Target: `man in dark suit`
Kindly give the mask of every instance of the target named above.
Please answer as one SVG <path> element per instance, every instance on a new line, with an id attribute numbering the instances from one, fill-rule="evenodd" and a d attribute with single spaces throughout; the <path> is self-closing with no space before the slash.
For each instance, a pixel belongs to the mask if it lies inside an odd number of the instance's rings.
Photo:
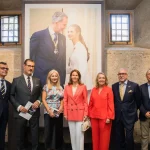
<path id="1" fill-rule="evenodd" d="M 8 113 L 9 115 L 8 108 L 9 104 L 8 101 L 10 98 L 10 93 L 11 83 L 6 80 L 5 79 L 5 78 L 7 75 L 9 69 L 8 68 L 7 63 L 3 62 L 0 62 L 0 150 L 4 150 L 5 146 L 5 136 L 6 128 L 8 120 Z"/>
<path id="2" fill-rule="evenodd" d="M 118 75 L 119 82 L 116 83 L 112 85 L 113 92 L 114 94 L 115 112 L 115 130 L 116 142 L 116 146 L 115 150 L 134 150 L 134 141 L 133 137 L 134 125 L 135 123 L 138 119 L 137 114 L 137 110 L 140 106 L 140 90 L 138 84 L 135 83 L 128 80 L 127 77 L 128 77 L 127 70 L 123 68 L 119 70 Z"/>
<path id="3" fill-rule="evenodd" d="M 149 136 L 150 119 L 150 68 L 146 73 L 146 77 L 148 82 L 144 84 L 143 83 L 140 87 L 141 91 L 141 99 L 140 114 L 139 119 L 140 117 L 141 133 L 141 150 L 148 150 Z"/>
<path id="4" fill-rule="evenodd" d="M 45 85 L 48 72 L 53 69 L 57 70 L 59 73 L 60 74 L 61 86 L 64 86 L 66 74 L 66 40 L 65 36 L 60 33 L 66 28 L 66 27 L 68 20 L 68 18 L 66 14 L 62 12 L 55 12 L 53 16 L 52 17 L 52 24 L 46 29 L 33 33 L 33 34 L 30 40 L 30 58 L 34 60 L 35 62 L 35 67 L 34 76 L 40 78 L 42 85 Z"/>
<path id="5" fill-rule="evenodd" d="M 35 111 L 33 115 L 29 121 L 29 125 L 31 132 L 32 150 L 37 150 L 38 148 L 38 130 L 39 126 L 40 106 L 40 99 L 42 87 L 41 88 L 41 83 L 39 79 L 32 76 L 32 72 L 33 74 L 35 64 L 33 60 L 29 59 L 26 59 L 23 66 L 24 70 L 24 74 L 19 77 L 13 79 L 13 83 L 12 83 L 10 99 L 11 102 L 14 107 L 14 113 L 16 129 L 16 130 L 17 150 L 24 150 L 25 148 L 24 141 L 25 133 L 25 129 L 28 121 L 19 115 L 20 112 L 25 113 L 27 113 L 28 110 L 25 107 L 28 101 L 29 102 L 33 103 L 32 106 L 33 110 Z"/>

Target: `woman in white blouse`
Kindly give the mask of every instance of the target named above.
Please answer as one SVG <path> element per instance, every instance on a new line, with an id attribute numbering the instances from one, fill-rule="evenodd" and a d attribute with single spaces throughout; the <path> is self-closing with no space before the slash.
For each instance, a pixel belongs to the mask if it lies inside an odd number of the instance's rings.
<path id="1" fill-rule="evenodd" d="M 69 74 L 72 70 L 76 69 L 80 71 L 79 72 L 81 73 L 82 82 L 87 86 L 88 94 L 88 96 L 92 88 L 92 80 L 89 74 L 88 69 L 88 64 L 89 56 L 88 49 L 81 34 L 81 28 L 76 24 L 74 24 L 70 26 L 68 30 L 68 37 L 72 42 L 74 46 L 73 51 L 69 59 L 69 61 L 68 68 L 70 69 L 67 69 Z"/>

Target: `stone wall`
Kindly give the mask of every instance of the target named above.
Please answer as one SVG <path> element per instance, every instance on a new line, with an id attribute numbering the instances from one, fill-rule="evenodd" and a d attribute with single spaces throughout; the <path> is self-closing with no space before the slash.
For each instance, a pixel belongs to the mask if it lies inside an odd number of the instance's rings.
<path id="1" fill-rule="evenodd" d="M 134 17 L 135 15 L 134 24 L 134 32 L 135 46 L 147 48 L 150 48 L 150 14 L 149 16 L 150 12 L 150 0 L 144 0 L 139 4 L 141 5 L 138 5 L 134 11 Z"/>

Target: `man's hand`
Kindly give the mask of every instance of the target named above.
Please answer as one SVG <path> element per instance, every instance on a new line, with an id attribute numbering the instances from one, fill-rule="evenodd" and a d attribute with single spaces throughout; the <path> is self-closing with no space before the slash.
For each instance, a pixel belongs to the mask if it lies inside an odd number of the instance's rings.
<path id="1" fill-rule="evenodd" d="M 24 107 L 22 105 L 19 110 L 19 111 L 23 113 L 27 113 L 28 110 Z"/>
<path id="2" fill-rule="evenodd" d="M 150 118 L 150 112 L 149 111 L 145 114 L 146 118 Z"/>
<path id="3" fill-rule="evenodd" d="M 35 101 L 32 106 L 33 109 L 35 109 L 39 108 L 40 104 L 38 101 Z"/>

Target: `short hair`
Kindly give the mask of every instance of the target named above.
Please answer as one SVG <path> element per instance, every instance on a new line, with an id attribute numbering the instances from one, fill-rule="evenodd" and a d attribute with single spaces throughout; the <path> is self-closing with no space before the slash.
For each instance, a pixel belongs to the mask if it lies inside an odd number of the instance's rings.
<path id="1" fill-rule="evenodd" d="M 71 71 L 69 80 L 68 85 L 72 85 L 73 83 L 72 78 L 71 77 L 74 72 L 76 72 L 77 73 L 79 77 L 78 82 L 79 86 L 80 85 L 84 84 L 81 82 L 81 73 L 76 69 L 75 69 Z"/>
<path id="2" fill-rule="evenodd" d="M 105 85 L 107 86 L 108 85 L 108 81 L 107 77 L 103 72 L 99 72 L 96 77 L 95 82 L 96 89 L 97 88 L 99 88 L 98 77 L 100 74 L 104 75 L 105 79 Z"/>
<path id="3" fill-rule="evenodd" d="M 7 64 L 6 62 L 0 62 L 0 64 L 4 65 L 8 65 Z"/>
<path id="4" fill-rule="evenodd" d="M 27 59 L 24 61 L 24 65 L 26 65 L 28 61 L 35 63 L 34 62 L 32 59 Z"/>
<path id="5" fill-rule="evenodd" d="M 146 73 L 146 76 L 150 70 L 150 68 L 149 68 Z"/>
<path id="6" fill-rule="evenodd" d="M 64 17 L 68 18 L 68 16 L 63 12 L 55 12 L 52 17 L 52 21 L 53 23 L 62 21 Z"/>

